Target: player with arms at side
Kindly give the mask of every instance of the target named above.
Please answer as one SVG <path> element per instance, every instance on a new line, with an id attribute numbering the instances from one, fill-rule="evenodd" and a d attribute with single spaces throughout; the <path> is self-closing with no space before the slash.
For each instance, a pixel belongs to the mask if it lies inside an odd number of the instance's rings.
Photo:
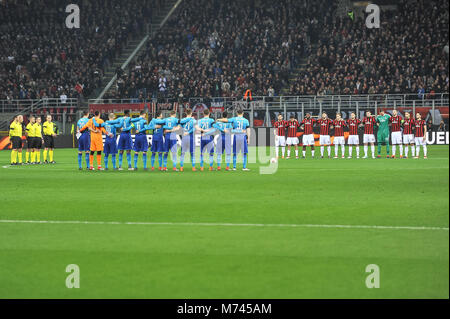
<path id="1" fill-rule="evenodd" d="M 98 170 L 103 170 L 101 163 L 102 162 L 101 155 L 103 148 L 102 133 L 107 134 L 105 128 L 100 126 L 104 122 L 100 118 L 100 114 L 99 110 L 94 112 L 94 117 L 89 120 L 80 130 L 82 132 L 85 130 L 89 130 L 91 135 L 90 140 L 90 170 L 95 170 L 93 166 L 94 156 L 94 152 L 98 153 L 96 157 L 97 161 Z M 113 134 L 109 134 L 111 138 Z"/>
<path id="2" fill-rule="evenodd" d="M 405 147 L 404 158 L 408 158 L 409 148 L 410 145 L 411 147 L 411 153 L 413 158 L 415 157 L 415 153 L 414 136 L 415 123 L 414 119 L 411 118 L 411 116 L 410 112 L 404 112 L 405 118 L 402 122 L 403 132 L 403 142 Z"/>
<path id="3" fill-rule="evenodd" d="M 391 130 L 392 152 L 392 158 L 396 158 L 396 150 L 397 144 L 399 147 L 399 157 L 403 159 L 403 145 L 401 127 L 402 123 L 402 119 L 398 114 L 397 110 L 393 110 L 392 115 L 389 119 L 389 121 L 391 126 Z"/>
<path id="4" fill-rule="evenodd" d="M 427 159 L 427 145 L 426 138 L 427 130 L 426 121 L 421 118 L 421 114 L 418 112 L 416 113 L 415 128 L 415 137 L 416 153 L 414 158 L 418 160 L 420 153 L 420 147 L 421 145 L 423 149 L 424 159 Z"/>
<path id="5" fill-rule="evenodd" d="M 84 130 L 83 132 L 79 131 L 86 125 L 89 120 L 88 115 L 89 117 L 89 115 L 88 111 L 83 111 L 83 116 L 78 120 L 77 125 L 78 150 L 78 160 L 79 170 L 82 170 L 82 155 L 84 151 L 85 156 L 86 168 L 89 169 L 90 165 L 89 159 L 90 143 L 90 131 L 88 130 Z"/>
<path id="6" fill-rule="evenodd" d="M 17 115 L 11 123 L 9 130 L 9 135 L 12 146 L 11 157 L 11 165 L 22 165 L 22 146 L 23 148 L 22 138 L 23 126 L 22 128 L 23 119 L 23 115 Z"/>
<path id="7" fill-rule="evenodd" d="M 31 164 L 30 160 L 30 154 L 31 152 L 31 157 L 33 157 L 32 147 L 34 136 L 34 131 L 33 126 L 35 122 L 35 117 L 31 114 L 29 118 L 29 122 L 25 128 L 25 132 L 27 140 L 27 145 L 26 156 L 25 164 L 27 165 Z M 32 163 L 34 159 L 31 159 Z"/>
<path id="8" fill-rule="evenodd" d="M 48 164 L 49 162 L 53 164 L 55 164 L 54 157 L 53 159 L 54 149 L 54 139 L 56 136 L 55 129 L 55 125 L 52 121 L 52 117 L 51 115 L 47 115 L 46 120 L 43 125 L 44 143 L 44 150 L 43 155 L 44 163 Z M 48 152 L 49 161 L 47 161 L 47 154 Z"/>
<path id="9" fill-rule="evenodd" d="M 359 142 L 358 127 L 360 126 L 361 122 L 360 120 L 356 118 L 356 114 L 355 112 L 351 112 L 350 117 L 351 118 L 347 120 L 347 125 L 349 129 L 349 136 L 348 140 L 349 148 L 349 154 L 348 158 L 351 159 L 352 157 L 353 146 L 357 147 L 356 148 L 356 158 L 359 159 L 360 155 Z"/>
<path id="10" fill-rule="evenodd" d="M 374 159 L 375 157 L 375 147 L 374 142 L 375 144 L 374 126 L 376 122 L 376 120 L 372 114 L 371 115 L 371 111 L 366 111 L 366 115 L 363 119 L 361 126 L 364 126 L 364 133 L 363 137 L 364 149 L 364 159 L 368 158 L 368 146 L 370 142 L 372 158 Z"/>
<path id="11" fill-rule="evenodd" d="M 41 164 L 40 159 L 40 151 L 42 147 L 43 142 L 42 133 L 42 120 L 40 116 L 38 116 L 37 118 L 36 116 L 36 121 L 33 126 L 35 136 L 33 140 L 33 149 L 35 162 L 31 164 Z"/>
<path id="12" fill-rule="evenodd" d="M 336 113 L 336 118 L 333 122 L 334 129 L 335 135 L 334 133 L 335 157 L 336 160 L 338 157 L 338 147 L 340 144 L 341 148 L 341 157 L 345 159 L 345 146 L 344 127 L 346 126 L 346 122 L 342 118 L 342 117 L 341 113 Z"/>
<path id="13" fill-rule="evenodd" d="M 378 131 L 377 135 L 378 141 L 377 149 L 378 153 L 377 157 L 381 159 L 381 154 L 382 144 L 386 145 L 387 158 L 390 158 L 389 131 L 390 115 L 385 113 L 383 109 L 381 109 L 379 114 L 376 118 L 377 125 L 378 127 Z"/>
<path id="14" fill-rule="evenodd" d="M 301 127 L 304 131 L 304 133 L 302 139 L 303 148 L 302 153 L 302 158 L 306 158 L 306 150 L 307 146 L 311 146 L 311 155 L 313 159 L 314 157 L 315 150 L 314 146 L 315 144 L 313 128 L 316 121 L 316 120 L 312 118 L 310 113 L 306 113 L 306 116 L 301 123 Z"/>
<path id="15" fill-rule="evenodd" d="M 248 156 L 248 145 L 250 141 L 250 134 L 251 132 L 249 127 L 250 125 L 248 120 L 243 117 L 244 113 L 243 109 L 237 109 L 237 116 L 229 119 L 220 119 L 217 121 L 231 123 L 234 128 L 230 131 L 234 134 L 233 145 L 233 170 L 236 170 L 237 155 L 240 151 L 243 155 L 243 171 L 247 171 L 251 170 L 247 168 Z"/>
<path id="16" fill-rule="evenodd" d="M 279 157 L 279 147 L 281 147 L 282 153 L 282 157 L 284 160 L 285 154 L 286 139 L 285 137 L 287 125 L 288 125 L 286 121 L 283 120 L 283 115 L 279 113 L 278 118 L 278 119 L 274 124 L 275 146 L 275 151 L 277 160 Z"/>
<path id="17" fill-rule="evenodd" d="M 296 120 L 294 115 L 291 115 L 289 120 L 287 123 L 288 131 L 288 135 L 286 143 L 288 148 L 287 153 L 287 158 L 290 158 L 291 150 L 292 146 L 295 146 L 295 154 L 297 160 L 299 158 L 298 153 L 298 147 L 299 141 L 297 136 L 297 132 L 300 126 L 299 122 Z"/>
<path id="18" fill-rule="evenodd" d="M 202 171 L 204 170 L 203 165 L 204 162 L 203 157 L 205 150 L 209 153 L 209 157 L 210 165 L 209 170 L 211 171 L 213 170 L 214 152 L 214 143 L 213 136 L 209 134 L 203 134 L 209 132 L 212 127 L 214 120 L 209 117 L 210 113 L 208 109 L 205 109 L 203 113 L 204 117 L 197 121 L 196 129 L 202 133 L 201 139 L 200 152 L 201 152 L 200 157 L 200 170 Z"/>
<path id="19" fill-rule="evenodd" d="M 331 158 L 331 147 L 330 130 L 333 126 L 332 127 L 333 122 L 332 120 L 328 118 L 328 116 L 326 112 L 322 112 L 322 117 L 316 122 L 319 124 L 320 128 L 320 146 L 321 158 L 324 158 L 324 149 L 326 145 L 327 147 L 328 158 Z"/>
<path id="20" fill-rule="evenodd" d="M 181 148 L 180 163 L 180 171 L 184 171 L 184 159 L 185 155 L 189 150 L 191 158 L 192 171 L 196 171 L 195 164 L 195 146 L 194 135 L 195 131 L 196 121 L 192 116 L 192 110 L 188 107 L 185 112 L 186 112 L 186 117 L 180 120 L 180 124 L 182 128 Z"/>

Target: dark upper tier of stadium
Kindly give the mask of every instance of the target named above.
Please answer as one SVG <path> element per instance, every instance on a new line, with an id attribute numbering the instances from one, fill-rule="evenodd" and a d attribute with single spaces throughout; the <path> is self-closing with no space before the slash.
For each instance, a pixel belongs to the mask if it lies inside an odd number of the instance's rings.
<path id="1" fill-rule="evenodd" d="M 357 12 L 352 17 L 342 10 L 351 1 L 309 0 L 226 0 L 183 0 L 161 29 L 149 31 L 153 12 L 161 7 L 162 0 L 102 0 L 80 1 L 81 17 L 81 29 L 67 29 L 64 23 L 66 17 L 65 6 L 75 1 L 40 0 L 1 0 L 0 5 L 0 99 L 32 99 L 65 95 L 69 97 L 96 97 L 109 81 L 107 74 L 131 39 L 141 39 L 148 33 L 149 39 L 124 70 L 118 67 L 104 98 L 168 98 L 182 101 L 192 97 L 208 97 L 212 96 L 241 97 L 248 88 L 255 95 L 304 95 L 367 94 L 448 92 L 448 27 L 449 5 L 447 1 L 384 1 L 380 4 L 395 4 L 381 13 L 381 28 L 369 30 L 365 24 L 365 17 Z"/>

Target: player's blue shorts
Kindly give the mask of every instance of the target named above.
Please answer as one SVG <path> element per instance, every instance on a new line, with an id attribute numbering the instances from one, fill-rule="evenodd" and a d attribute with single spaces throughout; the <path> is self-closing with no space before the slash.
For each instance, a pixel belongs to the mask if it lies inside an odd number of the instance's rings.
<path id="1" fill-rule="evenodd" d="M 148 150 L 148 144 L 147 135 L 142 133 L 140 134 L 136 134 L 135 136 L 134 147 L 134 151 L 137 152 L 147 152 Z"/>
<path id="2" fill-rule="evenodd" d="M 164 152 L 164 140 L 162 136 L 155 138 L 155 135 L 153 135 L 151 148 L 151 152 L 155 152 L 160 153 Z"/>
<path id="3" fill-rule="evenodd" d="M 188 152 L 189 151 L 192 155 L 194 152 L 194 148 L 195 144 L 194 139 L 194 135 L 192 134 L 190 134 L 182 137 L 181 146 L 181 152 L 184 153 Z"/>
<path id="4" fill-rule="evenodd" d="M 112 138 L 107 136 L 105 139 L 104 148 L 104 153 L 106 156 L 110 154 L 114 155 L 117 154 L 118 151 L 117 146 L 116 137 L 112 137 Z"/>
<path id="5" fill-rule="evenodd" d="M 209 136 L 211 137 L 202 137 L 201 142 L 201 153 L 204 153 L 206 147 L 206 152 L 210 153 L 208 154 L 213 154 L 214 152 L 214 140 L 213 136 Z"/>
<path id="6" fill-rule="evenodd" d="M 82 133 L 82 134 L 78 140 L 78 149 L 80 152 L 85 151 L 90 151 L 90 136 L 89 132 L 84 132 L 86 133 Z"/>
<path id="7" fill-rule="evenodd" d="M 238 154 L 236 153 L 243 152 L 241 153 L 246 154 L 248 153 L 247 136 L 246 134 L 236 134 L 235 136 L 234 134 L 233 150 L 233 154 Z"/>
<path id="8" fill-rule="evenodd" d="M 220 155 L 224 153 L 224 149 L 226 154 L 231 154 L 231 135 L 229 134 L 221 134 L 218 139 L 217 142 L 216 149 L 216 153 Z"/>
<path id="9" fill-rule="evenodd" d="M 168 152 L 170 151 L 175 152 L 177 143 L 176 134 L 172 133 L 168 133 L 166 134 L 165 135 L 164 152 Z"/>
<path id="10" fill-rule="evenodd" d="M 130 132 L 121 132 L 119 139 L 118 145 L 118 149 L 121 150 L 131 150 L 133 147 L 133 143 L 132 139 L 131 134 Z"/>

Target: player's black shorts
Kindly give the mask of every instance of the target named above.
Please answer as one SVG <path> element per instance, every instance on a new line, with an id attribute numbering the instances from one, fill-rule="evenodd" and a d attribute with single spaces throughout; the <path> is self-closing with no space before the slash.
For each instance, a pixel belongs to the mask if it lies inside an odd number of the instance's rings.
<path id="1" fill-rule="evenodd" d="M 34 138 L 35 137 L 27 137 L 27 148 L 33 148 Z"/>
<path id="2" fill-rule="evenodd" d="M 42 147 L 42 138 L 40 137 L 34 137 L 32 143 L 32 148 L 37 149 L 41 149 Z"/>
<path id="3" fill-rule="evenodd" d="M 12 150 L 13 149 L 21 149 L 22 147 L 22 141 L 21 137 L 15 136 L 11 137 Z"/>
<path id="4" fill-rule="evenodd" d="M 44 144 L 45 148 L 54 148 L 54 140 L 53 136 L 48 135 L 44 135 Z"/>

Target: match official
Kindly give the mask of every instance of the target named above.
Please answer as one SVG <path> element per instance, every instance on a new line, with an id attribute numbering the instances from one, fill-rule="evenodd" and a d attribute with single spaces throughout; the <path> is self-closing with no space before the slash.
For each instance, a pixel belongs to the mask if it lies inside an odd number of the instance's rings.
<path id="1" fill-rule="evenodd" d="M 14 119 L 12 123 L 10 125 L 9 135 L 12 146 L 11 159 L 11 165 L 22 165 L 22 133 L 23 129 L 22 126 L 23 120 L 23 116 L 21 115 L 17 115 Z"/>
<path id="2" fill-rule="evenodd" d="M 44 145 L 43 159 L 45 164 L 51 163 L 54 164 L 55 162 L 53 158 L 54 144 L 54 137 L 56 136 L 55 131 L 55 125 L 52 121 L 52 117 L 51 115 L 47 115 L 46 120 L 43 125 Z M 47 161 L 47 154 L 48 152 L 49 161 Z"/>

